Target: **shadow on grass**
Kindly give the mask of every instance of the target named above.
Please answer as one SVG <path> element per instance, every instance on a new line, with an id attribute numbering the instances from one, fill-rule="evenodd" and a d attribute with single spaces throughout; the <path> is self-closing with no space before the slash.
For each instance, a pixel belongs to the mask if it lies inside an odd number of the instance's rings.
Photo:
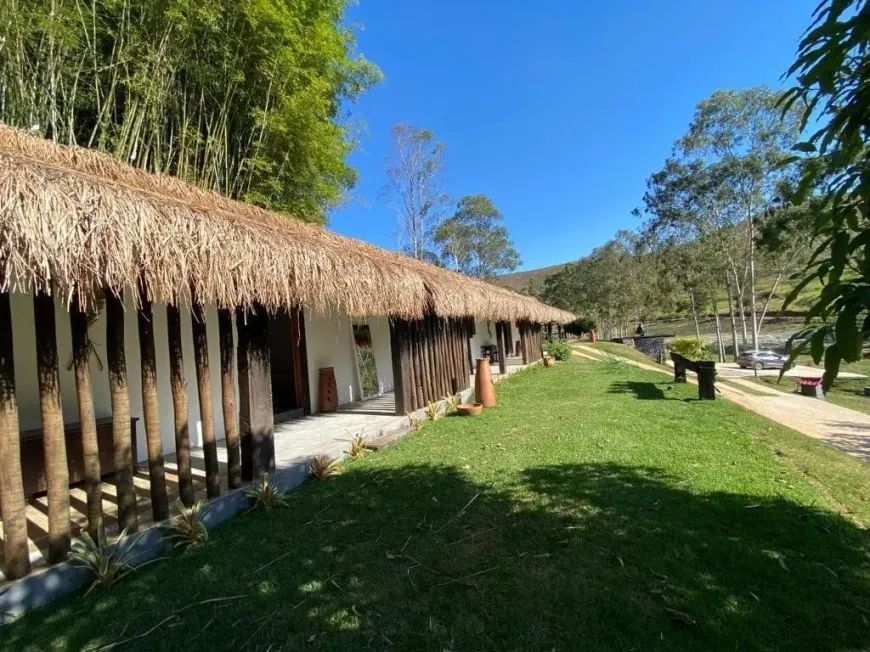
<path id="1" fill-rule="evenodd" d="M 698 650 L 773 649 L 792 650 L 857 649 L 866 644 L 870 630 L 860 615 L 870 613 L 867 533 L 832 514 L 779 499 L 686 489 L 684 479 L 665 476 L 655 469 L 604 464 L 564 465 L 528 468 L 499 488 L 469 482 L 465 471 L 448 466 L 354 467 L 332 480 L 308 485 L 292 495 L 288 509 L 244 515 L 215 530 L 208 546 L 138 572 L 111 590 L 66 600 L 3 629 L 4 650 L 79 649 L 128 639 L 123 650 L 273 650 L 541 649 Z"/>
<path id="2" fill-rule="evenodd" d="M 637 399 L 644 400 L 662 400 L 666 399 L 675 400 L 681 400 L 676 397 L 668 397 L 658 384 L 652 382 L 630 381 L 619 381 L 611 383 L 608 392 L 614 394 L 634 394 Z"/>

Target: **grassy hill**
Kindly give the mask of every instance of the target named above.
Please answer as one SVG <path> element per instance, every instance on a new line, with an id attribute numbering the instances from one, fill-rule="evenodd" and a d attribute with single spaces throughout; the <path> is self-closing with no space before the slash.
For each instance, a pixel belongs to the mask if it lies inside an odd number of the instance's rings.
<path id="1" fill-rule="evenodd" d="M 497 278 L 494 284 L 513 290 L 523 292 L 527 290 L 530 280 L 534 277 L 536 286 L 541 287 L 544 281 L 547 276 L 561 271 L 567 263 L 564 263 L 551 266 L 507 274 Z"/>

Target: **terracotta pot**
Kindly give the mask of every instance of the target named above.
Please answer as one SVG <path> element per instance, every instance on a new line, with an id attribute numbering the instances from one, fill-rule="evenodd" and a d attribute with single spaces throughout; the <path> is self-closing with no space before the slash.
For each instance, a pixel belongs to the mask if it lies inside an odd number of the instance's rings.
<path id="1" fill-rule="evenodd" d="M 319 397 L 318 404 L 320 412 L 333 412 L 337 410 L 338 402 L 336 381 L 333 367 L 319 368 Z"/>
<path id="2" fill-rule="evenodd" d="M 480 415 L 484 406 L 480 403 L 472 403 L 470 404 L 461 404 L 457 405 L 457 412 L 461 415 L 466 416 L 470 416 L 475 417 Z"/>
<path id="3" fill-rule="evenodd" d="M 480 402 L 483 406 L 488 408 L 496 406 L 496 398 L 495 389 L 490 368 L 490 362 L 489 358 L 477 358 L 477 364 L 475 380 L 475 392 L 476 400 Z"/>
<path id="4" fill-rule="evenodd" d="M 595 330 L 593 330 L 589 332 L 590 341 L 593 343 L 597 342 L 597 334 Z"/>

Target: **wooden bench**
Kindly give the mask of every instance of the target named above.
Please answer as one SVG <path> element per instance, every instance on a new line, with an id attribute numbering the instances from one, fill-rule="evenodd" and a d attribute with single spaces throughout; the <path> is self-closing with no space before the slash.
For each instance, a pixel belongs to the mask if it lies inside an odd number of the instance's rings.
<path id="1" fill-rule="evenodd" d="M 22 476 L 26 497 L 43 493 L 47 490 L 45 468 L 42 428 L 21 431 L 20 437 Z M 80 423 L 65 424 L 66 455 L 68 464 L 70 486 L 83 482 L 85 475 Z M 96 419 L 101 476 L 105 478 L 115 473 L 112 417 Z M 130 418 L 133 471 L 137 468 L 136 418 Z"/>
<path id="2" fill-rule="evenodd" d="M 686 371 L 690 370 L 696 373 L 698 382 L 699 396 L 699 400 L 715 400 L 715 386 L 716 370 L 714 361 L 694 361 L 672 351 L 670 355 L 674 365 L 674 383 L 686 382 Z"/>

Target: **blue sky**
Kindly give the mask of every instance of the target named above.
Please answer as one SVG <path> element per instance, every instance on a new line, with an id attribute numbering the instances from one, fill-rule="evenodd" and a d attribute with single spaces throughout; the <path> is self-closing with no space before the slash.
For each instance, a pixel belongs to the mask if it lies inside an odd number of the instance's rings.
<path id="1" fill-rule="evenodd" d="M 350 159 L 361 175 L 352 202 L 330 216 L 331 229 L 393 249 L 396 217 L 377 195 L 385 184 L 384 161 L 389 152 L 389 129 L 399 121 L 431 129 L 446 146 L 447 191 L 456 198 L 466 194 L 486 193 L 500 209 L 526 269 L 575 260 L 609 239 L 618 229 L 638 224 L 629 212 L 641 203 L 646 178 L 660 167 L 674 140 L 685 132 L 697 103 L 718 88 L 743 88 L 759 84 L 780 87 L 780 77 L 793 60 L 798 39 L 808 25 L 817 0 L 613 0 L 609 2 L 545 0 L 362 0 L 348 11 L 347 21 L 365 26 L 358 34 L 359 51 L 382 68 L 385 80 L 366 94 L 351 110 L 368 125 L 359 149 Z"/>

